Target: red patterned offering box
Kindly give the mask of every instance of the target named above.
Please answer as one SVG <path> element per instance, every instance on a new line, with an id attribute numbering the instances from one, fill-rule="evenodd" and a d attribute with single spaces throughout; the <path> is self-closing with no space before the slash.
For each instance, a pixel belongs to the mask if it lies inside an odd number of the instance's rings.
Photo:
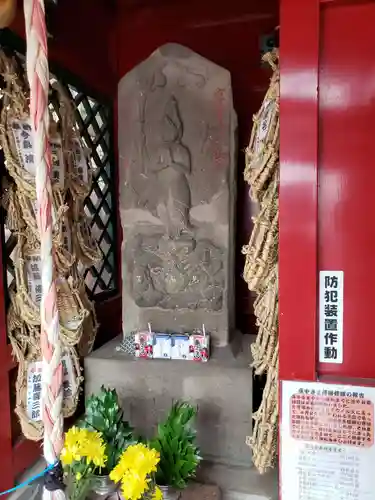
<path id="1" fill-rule="evenodd" d="M 200 362 L 207 362 L 209 358 L 210 351 L 209 347 L 210 343 L 210 336 L 206 334 L 207 335 L 197 334 L 192 334 L 189 338 L 189 360 Z"/>
<path id="2" fill-rule="evenodd" d="M 153 333 L 146 331 L 148 332 L 139 332 L 135 334 L 135 357 L 139 358 L 148 359 L 153 359 L 153 339 L 154 337 Z"/>

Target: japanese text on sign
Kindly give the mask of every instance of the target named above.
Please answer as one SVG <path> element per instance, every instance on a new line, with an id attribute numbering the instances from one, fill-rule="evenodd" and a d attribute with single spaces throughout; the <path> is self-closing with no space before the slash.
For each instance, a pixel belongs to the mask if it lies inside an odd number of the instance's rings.
<path id="1" fill-rule="evenodd" d="M 25 175 L 28 180 L 32 180 L 35 176 L 36 172 L 35 167 L 35 162 L 33 150 L 33 139 L 31 126 L 29 120 L 25 121 L 13 120 L 11 127 L 16 145 L 18 154 L 21 164 L 25 170 Z M 53 184 L 58 186 L 61 190 L 64 188 L 65 177 L 63 155 L 61 141 L 59 138 L 51 138 L 50 140 L 52 164 L 52 180 Z"/>
<path id="2" fill-rule="evenodd" d="M 86 158 L 80 142 L 78 139 L 75 139 L 73 143 L 74 153 L 74 169 L 75 173 L 81 182 L 86 183 L 88 182 L 88 167 Z"/>
<path id="3" fill-rule="evenodd" d="M 37 422 L 41 420 L 41 404 L 42 382 L 42 362 L 36 362 L 30 364 L 28 371 L 27 384 L 27 413 L 30 420 Z"/>
<path id="4" fill-rule="evenodd" d="M 375 388 L 335 385 L 331 384 L 290 382 L 282 382 L 281 461 L 281 500 L 372 500 L 375 487 L 375 476 L 373 472 L 373 464 L 375 460 L 374 421 Z"/>
<path id="5" fill-rule="evenodd" d="M 319 361 L 325 363 L 343 363 L 343 282 L 344 278 L 343 271 L 320 271 L 320 297 L 319 301 L 320 305 L 319 332 Z"/>
<path id="6" fill-rule="evenodd" d="M 26 269 L 27 283 L 28 293 L 32 300 L 36 305 L 40 305 L 42 296 L 42 288 L 41 265 L 41 259 L 40 255 L 27 255 L 25 261 L 26 259 Z"/>
<path id="7" fill-rule="evenodd" d="M 335 443 L 367 447 L 373 445 L 373 432 L 374 406 L 371 401 L 356 393 L 356 398 L 351 392 L 344 396 L 338 395 L 330 396 L 323 394 L 319 395 L 315 393 L 307 394 L 303 392 L 291 396 L 291 434 L 295 439 L 325 443 Z"/>
<path id="8" fill-rule="evenodd" d="M 30 363 L 28 368 L 27 385 L 27 414 L 30 420 L 37 422 L 41 420 L 42 379 L 42 362 L 40 361 Z M 66 400 L 71 399 L 75 394 L 77 390 L 77 386 L 75 381 L 72 362 L 71 358 L 69 354 L 65 354 L 62 359 L 63 377 L 63 399 Z"/>

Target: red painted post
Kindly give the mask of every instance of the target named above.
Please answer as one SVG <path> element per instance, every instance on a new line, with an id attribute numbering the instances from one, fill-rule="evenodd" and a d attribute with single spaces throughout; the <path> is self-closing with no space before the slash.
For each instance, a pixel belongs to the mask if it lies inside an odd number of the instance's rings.
<path id="1" fill-rule="evenodd" d="M 279 262 L 280 282 L 279 294 L 280 320 L 279 332 L 280 342 L 280 380 L 315 380 L 317 316 L 317 245 L 318 223 L 317 217 L 318 203 L 318 86 L 319 26 L 319 0 L 281 0 L 280 60 L 281 68 L 280 129 L 280 254 Z"/>

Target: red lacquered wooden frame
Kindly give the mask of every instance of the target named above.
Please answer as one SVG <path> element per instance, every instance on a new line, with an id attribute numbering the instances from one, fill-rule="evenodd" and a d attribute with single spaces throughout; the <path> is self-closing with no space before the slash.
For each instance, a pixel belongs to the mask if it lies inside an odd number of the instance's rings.
<path id="1" fill-rule="evenodd" d="M 280 151 L 279 276 L 279 380 L 299 380 L 312 381 L 316 380 L 317 325 L 317 302 L 318 194 L 318 80 L 320 0 L 280 0 Z M 280 381 L 279 394 L 280 419 L 282 419 L 282 384 Z M 281 484 L 279 484 L 279 496 L 281 500 Z M 278 466 L 282 467 L 282 455 Z"/>
<path id="2" fill-rule="evenodd" d="M 280 104 L 281 121 L 280 146 L 281 173 L 280 186 L 280 381 L 280 410 L 281 406 L 282 381 L 320 381 L 373 385 L 375 378 L 372 357 L 375 345 L 372 334 L 373 286 L 374 269 L 372 263 L 375 245 L 374 232 L 368 224 L 372 217 L 374 174 L 372 127 L 374 110 L 374 93 L 365 80 L 374 72 L 371 43 L 375 13 L 375 0 L 280 0 L 281 93 Z M 345 270 L 344 299 L 344 363 L 339 365 L 318 363 L 318 290 L 320 269 Z M 345 138 L 352 126 L 350 141 Z M 368 219 L 357 216 L 366 214 Z"/>
<path id="3" fill-rule="evenodd" d="M 281 0 L 280 39 L 281 81 L 280 116 L 280 259 L 279 263 L 280 283 L 279 289 L 280 325 L 280 380 L 315 380 L 316 348 L 317 274 L 317 220 L 318 208 L 317 193 L 318 171 L 318 67 L 319 45 L 319 0 Z"/>

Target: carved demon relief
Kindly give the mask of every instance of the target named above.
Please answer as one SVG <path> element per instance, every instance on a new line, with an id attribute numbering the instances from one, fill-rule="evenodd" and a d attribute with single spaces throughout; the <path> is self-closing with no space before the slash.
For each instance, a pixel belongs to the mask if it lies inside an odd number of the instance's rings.
<path id="1" fill-rule="evenodd" d="M 223 257 L 221 250 L 217 248 L 210 242 L 206 240 L 197 241 L 188 235 L 175 238 L 171 238 L 167 235 L 146 236 L 138 235 L 131 239 L 126 246 L 126 256 L 127 268 L 132 277 L 129 283 L 130 292 L 134 300 L 139 307 L 159 307 L 166 309 L 186 308 L 191 309 L 202 308 L 213 311 L 218 311 L 222 309 L 224 282 Z"/>

